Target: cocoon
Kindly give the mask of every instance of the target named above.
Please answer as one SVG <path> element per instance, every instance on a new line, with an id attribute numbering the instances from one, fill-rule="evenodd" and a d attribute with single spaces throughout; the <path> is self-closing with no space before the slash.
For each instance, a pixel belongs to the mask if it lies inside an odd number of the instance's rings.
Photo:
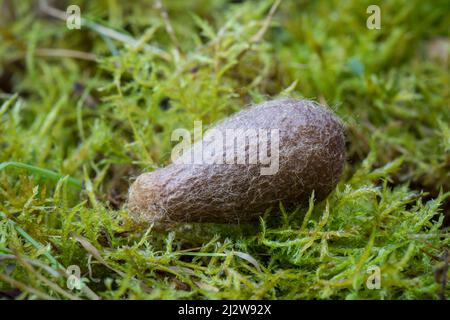
<path id="1" fill-rule="evenodd" d="M 129 189 L 128 208 L 132 216 L 152 222 L 225 222 L 230 223 L 255 219 L 270 207 L 277 206 L 280 201 L 289 208 L 307 202 L 313 190 L 317 199 L 323 199 L 333 190 L 340 178 L 345 160 L 345 142 L 343 125 L 329 110 L 313 101 L 305 100 L 282 99 L 269 101 L 243 110 L 222 121 L 206 132 L 202 140 L 196 143 L 168 166 L 139 176 Z"/>

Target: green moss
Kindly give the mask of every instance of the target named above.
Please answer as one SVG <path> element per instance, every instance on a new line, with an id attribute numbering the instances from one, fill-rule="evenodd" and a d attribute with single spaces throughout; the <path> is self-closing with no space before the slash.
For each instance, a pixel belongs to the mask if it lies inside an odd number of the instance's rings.
<path id="1" fill-rule="evenodd" d="M 0 293 L 19 286 L 21 298 L 52 298 L 153 299 L 248 299 L 436 299 L 450 294 L 444 261 L 450 239 L 447 220 L 450 186 L 450 103 L 449 95 L 447 1 L 381 1 L 382 27 L 379 31 L 366 29 L 366 1 L 282 1 L 263 37 L 257 36 L 268 20 L 273 1 L 232 3 L 228 1 L 163 1 L 175 34 L 168 33 L 163 15 L 148 4 L 77 0 L 86 23 L 81 30 L 67 30 L 64 22 L 45 18 L 33 4 L 3 0 L 0 6 L 10 6 L 11 14 L 2 13 L 0 60 Z M 195 119 L 211 124 L 249 103 L 256 103 L 280 95 L 311 98 L 330 105 L 347 123 L 348 161 L 345 176 L 335 191 L 321 204 L 312 198 L 308 207 L 286 212 L 282 204 L 254 225 L 183 224 L 166 231 L 130 221 L 124 203 L 130 181 L 141 172 L 168 164 L 173 130 L 180 127 L 191 128 Z M 72 265 L 79 266 L 85 287 L 82 292 L 69 290 L 66 278 L 57 272 Z M 366 284 L 372 266 L 381 268 L 381 289 L 371 291 Z M 123 42 L 101 34 L 100 24 L 128 36 Z M 69 58 L 67 51 L 46 50 L 61 48 L 80 51 L 82 59 Z M 446 39 L 447 47 L 434 45 L 438 39 Z"/>

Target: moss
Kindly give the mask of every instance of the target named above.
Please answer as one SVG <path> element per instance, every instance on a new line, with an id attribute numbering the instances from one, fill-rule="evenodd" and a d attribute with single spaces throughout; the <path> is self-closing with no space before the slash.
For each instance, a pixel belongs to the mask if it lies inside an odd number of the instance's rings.
<path id="1" fill-rule="evenodd" d="M 448 48 L 434 45 L 439 38 L 448 44 L 447 1 L 381 1 L 382 29 L 366 29 L 366 9 L 370 2 L 346 1 L 282 2 L 274 12 L 272 1 L 234 3 L 230 1 L 163 2 L 169 21 L 149 4 L 90 1 L 77 1 L 86 23 L 81 30 L 68 30 L 63 22 L 49 17 L 30 2 L 2 1 L 0 33 L 0 293 L 8 293 L 13 286 L 21 289 L 18 298 L 52 298 L 170 299 L 256 298 L 275 299 L 435 299 L 449 295 L 445 253 L 449 246 L 448 215 L 450 182 Z M 195 119 L 210 124 L 236 111 L 241 106 L 284 95 L 314 99 L 333 108 L 347 126 L 348 166 L 338 188 L 322 203 L 311 199 L 309 207 L 287 212 L 283 207 L 265 214 L 258 225 L 183 224 L 166 231 L 131 222 L 123 204 L 129 184 L 138 173 L 164 166 L 169 161 L 171 148 L 170 135 L 175 128 L 191 128 Z M 85 289 L 71 291 L 59 271 L 73 265 L 79 266 Z M 381 268 L 381 289 L 369 290 L 365 284 L 373 266 Z M 127 36 L 122 42 L 101 34 L 100 24 Z M 173 25 L 173 34 L 167 32 L 167 23 Z"/>

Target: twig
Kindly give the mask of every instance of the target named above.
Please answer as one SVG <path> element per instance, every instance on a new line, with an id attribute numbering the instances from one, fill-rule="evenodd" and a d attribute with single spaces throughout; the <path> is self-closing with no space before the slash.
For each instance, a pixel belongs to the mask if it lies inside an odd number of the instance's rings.
<path id="1" fill-rule="evenodd" d="M 50 296 L 45 293 L 38 290 L 34 288 L 30 287 L 25 284 L 14 279 L 4 274 L 0 274 L 0 280 L 1 280 L 10 284 L 11 286 L 30 293 L 34 294 L 38 297 L 42 299 L 49 300 L 55 300 L 54 298 Z"/>
<path id="2" fill-rule="evenodd" d="M 39 260 L 34 260 L 24 257 L 20 258 L 24 260 L 31 265 L 33 265 L 44 270 L 49 274 L 55 277 L 59 277 L 60 275 L 58 272 L 51 267 L 45 264 Z M 11 254 L 4 254 L 0 253 L 0 261 L 5 260 L 14 260 L 18 259 L 17 255 Z M 10 250 L 6 251 L 9 252 L 9 251 Z"/>
<path id="3" fill-rule="evenodd" d="M 267 31 L 269 27 L 274 15 L 282 0 L 276 0 L 272 6 L 267 16 L 264 21 L 262 26 L 255 35 L 253 35 L 249 42 L 248 46 L 241 51 L 236 58 L 238 60 L 247 52 L 252 49 L 252 46 L 257 43 L 260 42 Z"/>
<path id="4" fill-rule="evenodd" d="M 40 56 L 55 57 L 63 57 L 72 58 L 91 61 L 97 61 L 97 56 L 94 54 L 80 51 L 60 48 L 39 48 L 35 50 L 36 55 Z"/>
<path id="5" fill-rule="evenodd" d="M 88 20 L 84 18 L 81 18 L 81 22 L 89 28 L 95 31 L 101 35 L 105 36 L 129 45 L 134 47 L 139 45 L 139 41 L 132 37 L 128 35 L 119 32 L 113 29 L 109 28 Z M 52 7 L 48 5 L 47 1 L 43 0 L 39 2 L 40 6 L 40 10 L 50 16 L 62 20 L 66 21 L 66 16 L 65 12 L 58 9 Z M 172 58 L 168 53 L 157 47 L 146 44 L 143 47 L 145 51 L 151 52 L 156 55 L 166 60 L 170 60 Z"/>
<path id="6" fill-rule="evenodd" d="M 268 29 L 275 13 L 282 0 L 276 0 L 274 4 L 272 6 L 266 18 L 263 23 L 262 28 L 251 38 L 250 43 L 256 43 L 260 41 L 261 40 Z"/>
<path id="7" fill-rule="evenodd" d="M 8 220 L 11 225 L 15 228 L 17 232 L 21 235 L 38 250 L 42 250 L 44 246 L 33 238 L 23 229 L 15 222 L 7 217 L 4 213 L 0 211 L 0 217 Z M 42 254 L 52 263 L 54 268 L 63 276 L 67 278 L 69 276 L 66 271 L 65 267 L 61 264 L 47 251 Z M 83 293 L 90 299 L 94 300 L 98 300 L 101 298 L 93 292 L 85 283 L 82 287 Z M 40 265 L 35 262 L 36 266 L 41 267 L 53 275 L 53 269 L 45 265 Z M 4 255 L 3 258 L 8 258 L 8 256 L 14 256 L 17 260 L 18 256 L 16 255 Z M 8 249 L 7 252 L 11 252 Z"/>
<path id="8" fill-rule="evenodd" d="M 63 290 L 60 286 L 55 283 L 54 283 L 45 277 L 40 273 L 36 271 L 33 267 L 18 255 L 17 254 L 17 259 L 20 264 L 27 270 L 32 274 L 33 274 L 43 283 L 49 287 L 56 292 L 67 298 L 71 300 L 81 300 L 79 297 L 72 294 Z"/>
<path id="9" fill-rule="evenodd" d="M 101 264 L 119 275 L 124 278 L 128 276 L 123 272 L 113 267 L 109 264 L 106 261 L 102 256 L 98 249 L 93 245 L 85 238 L 81 236 L 74 233 L 71 233 L 71 237 L 80 243 L 83 248 L 94 258 Z M 142 289 L 146 291 L 150 291 L 150 288 L 141 281 L 142 280 L 137 279 L 134 275 L 131 279 L 137 283 Z"/>
<path id="10" fill-rule="evenodd" d="M 155 7 L 160 13 L 164 22 L 165 28 L 175 46 L 180 51 L 180 47 L 179 42 L 173 28 L 169 18 L 167 10 L 166 10 L 161 1 L 162 0 L 156 0 L 155 3 Z"/>
<path id="11" fill-rule="evenodd" d="M 442 300 L 446 300 L 446 295 L 445 295 L 447 280 L 447 275 L 449 268 L 450 257 L 448 249 L 446 248 L 444 252 L 440 258 L 443 262 L 441 267 L 436 268 L 435 273 L 435 277 L 436 281 L 440 284 L 441 288 L 440 292 L 439 293 L 439 298 Z"/>

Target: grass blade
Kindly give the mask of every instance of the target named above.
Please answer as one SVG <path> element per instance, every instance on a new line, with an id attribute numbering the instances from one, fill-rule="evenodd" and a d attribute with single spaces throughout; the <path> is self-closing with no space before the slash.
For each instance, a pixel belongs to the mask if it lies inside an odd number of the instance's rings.
<path id="1" fill-rule="evenodd" d="M 20 169 L 24 169 L 28 171 L 33 174 L 49 179 L 56 182 L 65 177 L 65 176 L 56 172 L 47 169 L 41 168 L 31 165 L 19 162 L 6 162 L 0 163 L 0 171 L 10 167 Z M 81 181 L 71 177 L 68 177 L 67 182 L 71 185 L 78 188 L 82 189 L 83 185 Z"/>

